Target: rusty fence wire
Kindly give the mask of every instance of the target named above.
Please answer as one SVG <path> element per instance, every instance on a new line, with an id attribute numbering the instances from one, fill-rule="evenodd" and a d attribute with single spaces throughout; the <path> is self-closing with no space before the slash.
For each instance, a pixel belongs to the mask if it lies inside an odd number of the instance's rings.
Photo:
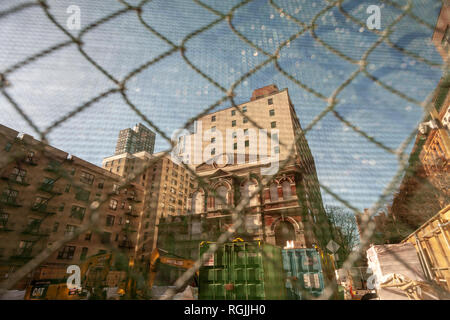
<path id="1" fill-rule="evenodd" d="M 43 142 L 39 147 L 41 152 L 45 154 L 45 143 L 49 143 L 48 135 L 54 130 L 76 115 L 85 112 L 94 104 L 112 95 L 119 95 L 125 105 L 135 112 L 146 124 L 174 148 L 174 143 L 164 131 L 130 99 L 129 92 L 132 85 L 130 80 L 160 61 L 177 54 L 181 56 L 185 64 L 222 93 L 222 97 L 185 123 L 184 129 L 190 128 L 197 119 L 211 112 L 225 102 L 229 102 L 239 114 L 244 115 L 235 102 L 236 88 L 253 75 L 259 72 L 268 65 L 272 64 L 280 74 L 300 89 L 306 91 L 325 103 L 326 107 L 300 132 L 295 132 L 298 142 L 325 117 L 331 115 L 370 144 L 397 158 L 399 168 L 376 202 L 369 210 L 369 216 L 373 216 L 383 208 L 398 186 L 408 167 L 408 147 L 414 140 L 418 130 L 412 131 L 398 148 L 392 148 L 363 130 L 340 114 L 337 107 L 339 103 L 338 95 L 359 76 L 365 76 L 382 89 L 407 101 L 423 109 L 423 120 L 427 119 L 433 103 L 431 92 L 424 101 L 420 101 L 397 89 L 368 72 L 369 57 L 380 45 L 386 45 L 402 54 L 433 68 L 447 70 L 446 66 L 437 63 L 399 46 L 390 37 L 396 25 L 406 18 L 433 31 L 435 27 L 413 13 L 413 1 L 406 1 L 402 4 L 387 0 L 381 0 L 385 5 L 396 8 L 400 13 L 392 22 L 381 30 L 368 30 L 378 37 L 359 59 L 353 58 L 319 37 L 317 31 L 322 17 L 332 10 L 336 9 L 353 23 L 365 29 L 366 23 L 357 19 L 344 9 L 345 0 L 325 0 L 326 5 L 307 21 L 301 21 L 275 0 L 267 0 L 274 12 L 298 26 L 298 31 L 279 44 L 274 52 L 269 52 L 245 36 L 233 23 L 234 18 L 241 8 L 253 0 L 245 0 L 238 3 L 225 13 L 217 9 L 207 1 L 191 0 L 197 5 L 210 13 L 212 21 L 185 36 L 180 44 L 176 44 L 146 21 L 143 16 L 151 0 L 142 0 L 135 5 L 123 0 L 118 0 L 124 7 L 82 28 L 76 36 L 68 30 L 52 15 L 48 1 L 43 0 L 22 3 L 0 12 L 0 20 L 25 10 L 41 10 L 52 24 L 65 36 L 66 40 L 35 54 L 0 71 L 0 90 L 3 97 L 39 135 L 38 139 Z M 27 108 L 16 101 L 10 93 L 10 88 L 21 85 L 9 80 L 12 74 L 37 61 L 60 51 L 67 47 L 75 47 L 81 56 L 94 68 L 114 85 L 88 101 L 81 103 L 71 111 L 41 130 L 27 113 Z M 169 49 L 131 70 L 123 78 L 118 78 L 106 70 L 109 69 L 90 56 L 85 49 L 86 35 L 112 20 L 128 13 L 134 13 L 134 17 L 148 32 L 168 45 Z M 230 33 L 264 57 L 263 61 L 250 69 L 229 86 L 225 87 L 190 60 L 186 54 L 189 50 L 188 42 L 224 21 L 228 24 Z M 326 95 L 305 83 L 280 64 L 280 51 L 305 35 L 310 35 L 321 49 L 329 52 L 352 65 L 354 70 L 330 95 Z M 66 243 L 89 231 L 100 234 L 98 219 L 99 208 L 109 202 L 111 194 L 105 200 L 90 203 L 91 215 L 88 223 L 83 224 L 76 232 L 56 241 L 20 268 L 6 280 L 1 283 L 1 289 L 10 289 L 21 279 L 41 264 L 52 254 L 60 249 Z M 171 299 L 179 289 L 183 288 L 220 244 L 227 242 L 233 234 L 243 223 L 243 213 L 253 197 L 257 197 L 277 174 L 263 177 L 258 187 L 249 198 L 243 200 L 235 206 L 226 207 L 233 220 L 232 226 L 215 240 L 216 244 L 176 281 L 173 288 L 166 292 L 165 298 Z M 344 199 L 324 184 L 319 184 L 323 191 L 357 215 L 361 213 L 357 206 Z M 360 238 L 360 249 L 370 242 L 374 231 L 375 225 L 368 220 L 362 222 L 367 226 Z M 220 198 L 221 194 L 215 194 L 208 183 L 187 165 L 183 165 L 204 189 Z M 360 257 L 362 253 L 355 249 L 343 264 L 343 268 L 349 270 Z M 280 140 L 280 144 L 292 145 L 290 157 L 280 164 L 280 171 L 295 157 L 295 143 Z M 5 160 L 2 156 L 1 168 L 24 157 L 25 153 L 15 153 Z M 154 158 L 143 168 L 142 172 L 172 151 L 171 147 L 160 155 Z M 334 290 L 333 286 L 327 286 L 320 299 L 331 299 Z M 68 172 L 60 172 L 61 177 L 76 186 L 78 182 L 74 180 Z M 129 177 L 125 182 L 124 189 L 134 181 L 135 177 Z M 111 246 L 110 250 L 123 256 L 122 252 Z M 141 275 L 132 272 L 131 276 L 138 280 Z M 258 127 L 257 123 L 250 117 L 249 122 Z"/>

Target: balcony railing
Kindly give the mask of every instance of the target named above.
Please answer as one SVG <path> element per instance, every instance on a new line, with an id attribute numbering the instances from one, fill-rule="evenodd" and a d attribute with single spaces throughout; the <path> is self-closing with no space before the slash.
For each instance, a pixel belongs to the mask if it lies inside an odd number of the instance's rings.
<path id="1" fill-rule="evenodd" d="M 33 205 L 31 208 L 31 210 L 36 212 L 41 213 L 48 215 L 53 215 L 56 213 L 57 209 L 56 207 L 52 207 L 47 205 L 39 204 L 37 205 Z"/>
<path id="2" fill-rule="evenodd" d="M 20 249 L 15 249 L 10 257 L 10 259 L 19 260 L 29 260 L 33 258 L 32 253 L 32 248 L 18 248 Z"/>
<path id="3" fill-rule="evenodd" d="M 120 241 L 118 246 L 121 248 L 133 249 L 132 248 L 134 247 L 133 243 L 129 240 L 122 240 L 124 241 Z"/>
<path id="4" fill-rule="evenodd" d="M 50 235 L 50 229 L 42 229 L 38 227 L 32 226 L 28 226 L 22 233 L 22 234 L 35 236 L 42 237 L 46 237 Z"/>
<path id="5" fill-rule="evenodd" d="M 0 202 L 5 205 L 15 207 L 20 207 L 23 206 L 17 203 L 17 198 L 0 198 Z"/>
<path id="6" fill-rule="evenodd" d="M 44 183 L 38 188 L 41 192 L 42 191 L 49 193 L 53 195 L 60 195 L 62 194 L 62 190 L 60 188 L 56 188 L 53 184 L 48 184 Z"/>
<path id="7" fill-rule="evenodd" d="M 6 173 L 1 175 L 1 179 L 4 180 L 20 185 L 26 186 L 30 185 L 25 178 L 14 174 L 6 174 Z"/>

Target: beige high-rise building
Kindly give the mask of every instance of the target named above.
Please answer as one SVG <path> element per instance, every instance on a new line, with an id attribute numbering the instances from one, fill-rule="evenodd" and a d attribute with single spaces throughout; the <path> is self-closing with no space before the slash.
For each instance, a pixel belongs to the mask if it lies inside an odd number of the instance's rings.
<path id="1" fill-rule="evenodd" d="M 132 175 L 136 177 L 134 181 L 145 189 L 143 216 L 139 230 L 138 238 L 141 245 L 138 251 L 138 255 L 144 256 L 150 253 L 152 249 L 156 247 L 158 232 L 158 223 L 160 218 L 178 215 L 185 215 L 189 209 L 189 199 L 194 188 L 194 180 L 188 170 L 172 161 L 170 154 L 161 156 L 164 153 L 158 153 L 151 155 L 145 152 L 132 154 L 126 153 L 105 158 L 102 164 L 103 168 L 112 172 L 128 178 Z"/>

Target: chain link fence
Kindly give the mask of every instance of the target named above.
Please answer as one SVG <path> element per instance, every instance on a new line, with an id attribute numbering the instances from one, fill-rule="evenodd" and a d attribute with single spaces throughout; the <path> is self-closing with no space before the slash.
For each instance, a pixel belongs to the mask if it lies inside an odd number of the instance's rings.
<path id="1" fill-rule="evenodd" d="M 339 109 L 341 102 L 338 97 L 348 88 L 357 87 L 360 78 L 364 78 L 383 92 L 389 93 L 423 110 L 423 121 L 427 120 L 434 103 L 432 93 L 422 102 L 414 87 L 406 91 L 397 88 L 406 88 L 383 80 L 381 74 L 376 75 L 368 69 L 374 64 L 383 63 L 378 56 L 371 61 L 378 49 L 387 47 L 395 51 L 400 58 L 405 57 L 420 64 L 424 70 L 448 70 L 445 66 L 426 55 L 400 45 L 394 40 L 396 27 L 407 21 L 406 26 L 416 24 L 432 33 L 435 27 L 414 10 L 414 6 L 427 6 L 427 2 L 381 0 L 377 4 L 396 12 L 380 30 L 368 28 L 366 22 L 351 13 L 357 7 L 353 1 L 319 1 L 307 4 L 303 1 L 289 3 L 272 0 L 255 2 L 270 8 L 270 19 L 276 16 L 289 24 L 287 31 L 297 30 L 280 38 L 277 45 L 269 46 L 242 31 L 242 19 L 239 15 L 243 8 L 254 1 L 237 1 L 233 5 L 212 3 L 208 1 L 192 0 L 198 10 L 203 10 L 200 16 L 208 15 L 210 22 L 187 34 L 178 42 L 152 25 L 152 20 L 145 15 L 152 1 L 118 1 L 123 7 L 96 20 L 75 33 L 68 30 L 52 11 L 53 2 L 41 0 L 12 5 L 0 12 L 0 21 L 10 19 L 24 11 L 41 12 L 65 39 L 58 43 L 31 55 L 0 70 L 0 90 L 5 102 L 17 112 L 43 143 L 50 143 L 50 134 L 73 118 L 86 112 L 95 105 L 115 95 L 120 97 L 124 106 L 128 107 L 167 144 L 172 147 L 150 161 L 142 172 L 172 151 L 173 141 L 163 128 L 129 96 L 134 87 L 133 78 L 172 56 L 179 55 L 187 68 L 191 69 L 220 94 L 216 100 L 184 123 L 183 128 L 188 129 L 201 117 L 228 103 L 240 114 L 244 116 L 236 101 L 238 88 L 255 75 L 267 73 L 266 68 L 272 66 L 277 78 L 288 82 L 290 90 L 306 93 L 326 106 L 313 116 L 302 132 L 296 132 L 297 140 L 324 130 L 319 124 L 329 117 L 333 117 L 347 130 L 353 132 L 367 144 L 396 158 L 399 167 L 369 211 L 367 218 L 376 215 L 388 203 L 410 165 L 408 161 L 410 146 L 417 134 L 417 130 L 408 131 L 403 130 L 399 135 L 403 140 L 398 147 L 393 147 L 393 143 L 379 138 L 345 117 Z M 90 67 L 98 71 L 110 86 L 87 101 L 83 102 L 42 129 L 33 119 L 27 106 L 20 103 L 11 92 L 12 88 L 20 87 L 22 83 L 12 80 L 14 74 L 43 59 L 51 59 L 57 53 L 62 53 L 69 47 L 76 49 Z M 166 50 L 146 60 L 120 77 L 109 71 L 110 67 L 97 60 L 86 48 L 90 34 L 119 18 L 127 16 L 131 23 L 138 24 L 163 43 Z M 201 35 L 225 22 L 229 28 L 223 36 L 225 42 L 233 37 L 248 48 L 258 60 L 249 64 L 249 68 L 243 72 L 229 85 L 225 85 L 228 74 L 224 74 L 222 79 L 215 78 L 192 58 L 189 51 L 198 52 L 189 44 Z M 333 77 L 340 85 L 324 90 L 314 86 L 285 64 L 282 50 L 289 48 L 307 37 L 311 40 L 310 45 L 346 63 L 346 68 L 351 71 L 348 76 Z M 111 194 L 105 199 L 90 203 L 91 215 L 89 221 L 75 232 L 53 243 L 0 284 L 3 289 L 10 289 L 21 279 L 32 271 L 67 243 L 90 230 L 94 233 L 101 234 L 102 230 L 99 225 L 99 208 L 109 203 Z M 218 237 L 207 253 L 179 278 L 164 297 L 171 299 L 178 290 L 186 285 L 207 259 L 222 244 L 230 240 L 234 233 L 243 223 L 243 213 L 253 197 L 257 197 L 276 175 L 265 176 L 250 197 L 226 208 L 232 217 L 232 226 Z M 320 32 L 324 19 L 331 14 L 340 16 L 334 26 L 339 29 L 342 19 L 369 34 L 371 41 L 359 57 L 349 48 L 343 48 L 334 41 L 324 41 Z M 356 214 L 361 215 L 360 206 L 346 199 L 327 185 L 320 183 L 323 194 Z M 365 248 L 371 241 L 376 226 L 367 219 L 362 223 L 365 227 L 360 239 L 360 248 Z M 183 166 L 197 180 L 198 184 L 220 198 L 205 180 L 188 165 Z M 341 267 L 349 270 L 363 253 L 354 249 Z M 2 168 L 24 156 L 24 153 L 9 155 L 6 159 L 2 156 Z M 80 184 L 62 169 L 59 176 L 76 186 Z M 331 298 L 335 289 L 329 285 L 319 299 Z M 130 270 L 128 275 L 137 281 L 144 281 L 146 276 Z M 280 165 L 280 171 L 296 156 L 294 147 L 289 158 Z M 127 259 L 124 253 L 111 245 L 110 250 Z M 254 12 L 254 25 L 262 22 L 258 12 Z M 123 187 L 129 187 L 136 177 L 129 177 Z M 183 11 L 183 5 L 177 7 L 169 6 L 167 10 Z M 200 46 L 200 50 L 207 56 L 209 48 Z M 291 141 L 280 141 L 281 145 L 292 145 Z M 45 154 L 45 144 L 40 144 L 40 151 Z M 254 126 L 259 127 L 254 119 L 248 119 Z M 410 36 L 409 41 L 414 42 L 414 36 Z M 45 89 L 45 84 L 38 84 Z"/>

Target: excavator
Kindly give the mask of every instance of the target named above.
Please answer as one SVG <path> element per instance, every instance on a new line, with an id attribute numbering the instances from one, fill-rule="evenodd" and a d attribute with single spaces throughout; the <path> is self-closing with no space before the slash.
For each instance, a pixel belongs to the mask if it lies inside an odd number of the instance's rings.
<path id="1" fill-rule="evenodd" d="M 183 258 L 173 254 L 171 254 L 167 251 L 159 248 L 155 248 L 150 255 L 149 276 L 148 284 L 149 288 L 152 288 L 155 280 L 158 269 L 158 265 L 161 264 L 167 265 L 187 270 L 194 266 L 195 261 L 188 259 Z M 196 286 L 198 286 L 198 270 L 194 277 L 194 281 Z"/>
<path id="2" fill-rule="evenodd" d="M 67 288 L 67 277 L 64 277 L 56 279 L 41 279 L 32 281 L 26 290 L 25 296 L 25 300 L 80 300 L 89 292 L 90 295 L 94 294 L 96 288 L 106 285 L 106 280 L 111 271 L 111 270 L 115 263 L 115 255 L 112 253 L 106 253 L 102 254 L 98 254 L 90 257 L 80 265 L 81 290 Z M 120 287 L 124 287 L 123 280 L 122 282 Z"/>

